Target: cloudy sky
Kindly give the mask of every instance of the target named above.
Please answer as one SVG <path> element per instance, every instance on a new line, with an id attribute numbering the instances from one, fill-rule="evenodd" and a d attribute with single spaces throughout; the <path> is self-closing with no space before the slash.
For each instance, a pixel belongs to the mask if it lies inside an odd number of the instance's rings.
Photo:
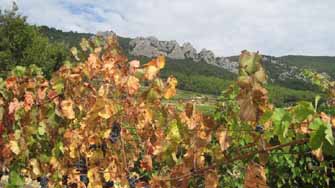
<path id="1" fill-rule="evenodd" d="M 134 37 L 139 36 L 155 36 L 162 40 L 177 40 L 180 44 L 189 41 L 199 50 L 206 48 L 212 50 L 218 55 L 225 56 L 238 54 L 241 50 L 246 49 L 255 51 L 259 50 L 262 54 L 281 55 L 291 54 L 322 55 L 335 56 L 335 0 L 212 0 L 16 0 L 22 14 L 27 16 L 30 23 L 49 26 L 68 31 L 89 32 L 94 33 L 98 31 L 112 30 L 122 36 Z M 0 5 L 2 9 L 10 6 L 12 0 L 0 0 Z"/>

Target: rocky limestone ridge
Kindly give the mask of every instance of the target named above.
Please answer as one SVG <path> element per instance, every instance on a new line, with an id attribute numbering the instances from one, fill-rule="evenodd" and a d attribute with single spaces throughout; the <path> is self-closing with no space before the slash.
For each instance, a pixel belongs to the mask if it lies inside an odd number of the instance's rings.
<path id="1" fill-rule="evenodd" d="M 220 67 L 229 71 L 230 72 L 237 74 L 239 65 L 237 56 L 229 57 L 216 57 L 214 53 L 211 50 L 203 49 L 198 53 L 191 43 L 187 42 L 181 45 L 177 41 L 173 40 L 169 41 L 163 41 L 159 40 L 155 37 L 151 36 L 152 37 L 137 37 L 129 41 L 129 54 L 136 56 L 145 56 L 150 58 L 155 57 L 159 55 L 163 55 L 169 58 L 174 59 L 190 59 L 196 62 L 203 62 Z M 302 70 L 295 66 L 288 66 L 280 57 L 268 56 L 263 55 L 263 63 L 274 68 L 273 70 L 276 70 L 276 73 L 271 72 L 272 77 L 271 81 L 279 80 L 283 81 L 288 79 L 301 80 L 305 80 L 301 74 Z M 110 35 L 117 35 L 112 31 L 105 32 L 100 32 L 96 34 L 98 35 L 106 37 Z"/>
<path id="2" fill-rule="evenodd" d="M 216 57 L 214 53 L 211 50 L 203 49 L 198 53 L 196 49 L 192 45 L 191 43 L 187 42 L 180 46 L 178 42 L 174 40 L 170 41 L 161 41 L 154 37 L 137 37 L 134 39 L 130 40 L 129 45 L 130 47 L 129 52 L 131 55 L 138 56 L 154 57 L 158 55 L 163 55 L 169 58 L 174 59 L 190 59 L 196 62 L 202 61 L 206 63 L 222 67 L 233 73 L 237 73 L 238 66 L 235 62 L 231 62 L 230 60 L 223 57 Z"/>

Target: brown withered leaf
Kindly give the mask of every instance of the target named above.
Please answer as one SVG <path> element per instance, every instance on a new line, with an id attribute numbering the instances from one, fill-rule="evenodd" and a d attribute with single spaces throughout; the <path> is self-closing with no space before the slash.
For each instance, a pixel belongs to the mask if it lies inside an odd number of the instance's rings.
<path id="1" fill-rule="evenodd" d="M 322 154 L 322 149 L 320 148 L 317 149 L 312 151 L 312 154 L 316 157 L 318 161 L 323 161 L 324 159 L 323 152 Z"/>
<path id="2" fill-rule="evenodd" d="M 240 116 L 241 120 L 246 121 L 256 121 L 257 115 L 257 105 L 256 107 L 252 99 L 248 94 L 247 96 L 243 97 L 239 97 L 237 101 L 239 105 L 240 109 Z"/>
<path id="3" fill-rule="evenodd" d="M 172 169 L 171 176 L 172 178 L 177 177 L 181 177 L 183 176 L 191 170 L 184 165 L 177 165 Z M 186 178 L 175 179 L 171 181 L 171 183 L 172 187 L 187 188 L 188 186 L 189 181 L 189 177 L 184 177 Z"/>
<path id="4" fill-rule="evenodd" d="M 244 181 L 244 188 L 268 188 L 266 181 L 265 168 L 261 165 L 254 162 L 249 162 L 248 166 L 247 167 L 246 173 Z"/>
<path id="5" fill-rule="evenodd" d="M 159 176 L 155 176 L 155 174 L 151 179 L 149 183 L 151 186 L 151 188 L 168 188 L 172 187 L 168 184 L 168 181 L 162 181 L 160 177 Z"/>
<path id="6" fill-rule="evenodd" d="M 216 133 L 216 137 L 218 140 L 220 145 L 221 151 L 225 151 L 230 145 L 230 140 L 228 136 L 228 131 L 221 129 L 222 130 L 217 130 Z"/>
<path id="7" fill-rule="evenodd" d="M 152 167 L 153 163 L 152 165 L 152 159 L 151 155 L 146 155 L 144 156 L 143 157 L 143 158 L 140 163 L 141 168 L 148 171 L 152 171 L 153 165 Z"/>
<path id="8" fill-rule="evenodd" d="M 218 183 L 219 179 L 217 172 L 214 170 L 212 170 L 208 172 L 205 175 L 205 188 L 216 188 L 218 187 Z"/>

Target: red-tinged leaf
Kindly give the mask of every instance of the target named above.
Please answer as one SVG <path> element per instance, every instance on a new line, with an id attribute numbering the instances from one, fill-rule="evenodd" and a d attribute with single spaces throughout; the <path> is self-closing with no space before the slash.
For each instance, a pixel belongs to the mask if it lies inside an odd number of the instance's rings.
<path id="1" fill-rule="evenodd" d="M 136 68 L 137 70 L 140 66 L 140 62 L 137 60 L 132 60 L 134 61 L 130 61 L 129 64 L 129 71 L 132 75 L 133 74 L 136 72 Z"/>
<path id="2" fill-rule="evenodd" d="M 15 114 L 15 112 L 23 106 L 23 103 L 18 101 L 17 97 L 16 99 L 15 97 L 12 102 L 9 103 L 9 108 L 8 106 L 9 112 L 8 110 L 9 115 Z"/>
<path id="3" fill-rule="evenodd" d="M 149 171 L 152 171 L 153 166 L 152 161 L 151 155 L 145 155 L 141 161 L 140 165 L 142 169 Z"/>
<path id="4" fill-rule="evenodd" d="M 29 111 L 32 107 L 34 103 L 34 97 L 32 92 L 26 92 L 24 96 L 24 109 L 25 111 Z"/>
<path id="5" fill-rule="evenodd" d="M 250 162 L 248 165 L 245 176 L 244 183 L 244 188 L 268 188 L 266 180 L 265 169 L 263 166 L 254 162 Z"/>
<path id="6" fill-rule="evenodd" d="M 6 88 L 9 90 L 17 87 L 16 77 L 10 77 L 6 79 Z"/>

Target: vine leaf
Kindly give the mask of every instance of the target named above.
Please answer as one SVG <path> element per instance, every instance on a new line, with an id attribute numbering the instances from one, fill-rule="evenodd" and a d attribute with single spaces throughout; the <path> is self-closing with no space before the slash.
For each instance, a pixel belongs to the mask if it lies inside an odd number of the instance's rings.
<path id="1" fill-rule="evenodd" d="M 25 111 L 29 111 L 32 107 L 34 103 L 34 97 L 32 92 L 26 92 L 24 96 L 24 109 Z"/>
<path id="2" fill-rule="evenodd" d="M 69 119 L 74 119 L 75 117 L 75 113 L 73 109 L 73 101 L 70 99 L 66 100 L 63 100 L 61 103 L 61 108 L 63 116 Z"/>
<path id="3" fill-rule="evenodd" d="M 170 76 L 167 81 L 167 86 L 165 90 L 164 97 L 167 99 L 169 99 L 175 95 L 176 95 L 176 86 L 178 82 L 177 83 L 177 79 L 171 76 Z"/>
<path id="4" fill-rule="evenodd" d="M 324 156 L 322 152 L 322 148 L 318 148 L 318 149 L 312 151 L 312 154 L 318 159 L 316 160 L 323 161 L 324 160 Z"/>
<path id="5" fill-rule="evenodd" d="M 246 173 L 244 181 L 244 188 L 268 188 L 266 181 L 265 168 L 261 165 L 254 162 L 250 162 L 247 167 Z"/>
<path id="6" fill-rule="evenodd" d="M 10 149 L 13 153 L 17 155 L 21 152 L 18 142 L 15 140 L 13 140 L 9 142 Z"/>
<path id="7" fill-rule="evenodd" d="M 142 168 L 148 171 L 152 171 L 153 168 L 152 159 L 151 155 L 145 155 L 141 161 L 140 165 L 141 167 Z"/>
<path id="8" fill-rule="evenodd" d="M 205 174 L 205 188 L 217 188 L 218 186 L 218 180 L 219 180 L 217 172 L 213 170 L 210 171 Z"/>
<path id="9" fill-rule="evenodd" d="M 240 107 L 240 116 L 241 120 L 248 121 L 256 121 L 257 115 L 257 108 L 254 103 L 253 104 L 252 97 L 249 95 L 245 95 L 247 96 L 240 96 L 238 99 L 238 103 Z"/>
<path id="10" fill-rule="evenodd" d="M 165 64 L 165 57 L 163 56 L 158 56 L 157 58 L 152 60 L 148 63 L 144 65 L 145 69 L 144 70 L 144 77 L 149 80 L 153 80 L 156 76 L 160 69 L 164 68 Z"/>
<path id="11" fill-rule="evenodd" d="M 218 130 L 216 133 L 216 137 L 218 140 L 220 145 L 221 151 L 225 151 L 230 145 L 230 140 L 228 136 L 228 131 L 224 130 Z"/>

